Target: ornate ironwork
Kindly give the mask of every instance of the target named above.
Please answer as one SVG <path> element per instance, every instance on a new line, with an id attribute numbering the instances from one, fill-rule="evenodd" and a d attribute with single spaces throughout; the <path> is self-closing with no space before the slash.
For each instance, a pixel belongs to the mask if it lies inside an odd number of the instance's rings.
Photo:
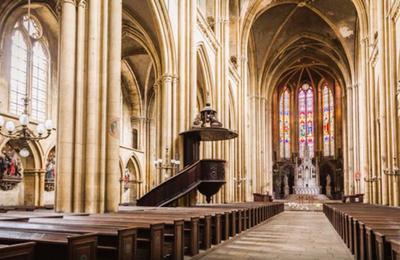
<path id="1" fill-rule="evenodd" d="M 17 139 L 28 141 L 37 141 L 45 139 L 49 137 L 51 133 L 52 129 L 52 124 L 51 120 L 47 120 L 44 125 L 40 123 L 37 128 L 37 135 L 31 130 L 30 130 L 28 126 L 29 122 L 28 108 L 29 104 L 29 100 L 26 96 L 24 99 L 24 113 L 20 116 L 19 120 L 21 125 L 15 127 L 13 122 L 9 121 L 5 123 L 6 132 L 2 131 L 4 120 L 0 115 L 0 135 L 10 139 L 16 140 Z"/>
<path id="2" fill-rule="evenodd" d="M 211 106 L 209 101 L 207 101 L 206 105 L 200 112 L 196 117 L 193 123 L 193 128 L 208 127 L 216 128 L 220 128 L 222 127 L 222 123 L 218 121 L 217 116 L 217 112 Z"/>

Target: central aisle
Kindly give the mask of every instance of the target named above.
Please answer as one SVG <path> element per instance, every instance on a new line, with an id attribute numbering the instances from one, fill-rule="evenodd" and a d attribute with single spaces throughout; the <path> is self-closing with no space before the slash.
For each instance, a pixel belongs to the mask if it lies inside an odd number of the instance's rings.
<path id="1" fill-rule="evenodd" d="M 231 241 L 229 241 L 198 258 L 203 260 L 210 259 L 291 259 L 313 259 L 317 260 L 322 259 L 353 259 L 353 257 L 339 236 L 330 224 L 325 216 L 322 212 L 286 211 L 266 222 L 243 234 L 239 237 Z"/>

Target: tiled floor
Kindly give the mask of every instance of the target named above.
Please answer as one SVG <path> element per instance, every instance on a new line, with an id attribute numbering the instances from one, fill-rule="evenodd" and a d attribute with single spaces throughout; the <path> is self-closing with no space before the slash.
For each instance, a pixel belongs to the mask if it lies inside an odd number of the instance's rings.
<path id="1" fill-rule="evenodd" d="M 227 242 L 211 250 L 201 257 L 202 260 L 233 259 L 313 259 L 317 260 L 338 259 L 354 259 L 339 236 L 330 224 L 322 212 L 287 211 L 243 234 L 238 238 Z"/>

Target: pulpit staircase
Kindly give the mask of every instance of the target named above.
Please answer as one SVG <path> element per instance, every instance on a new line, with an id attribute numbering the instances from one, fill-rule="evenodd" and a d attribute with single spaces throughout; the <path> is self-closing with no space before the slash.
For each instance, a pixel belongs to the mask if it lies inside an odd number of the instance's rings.
<path id="1" fill-rule="evenodd" d="M 159 185 L 155 187 L 136 201 L 138 206 L 191 206 L 195 203 L 197 190 L 206 197 L 207 202 L 211 202 L 211 197 L 218 192 L 221 187 L 225 184 L 225 160 L 213 159 L 200 159 L 200 142 L 205 141 L 220 141 L 235 138 L 238 136 L 235 132 L 222 127 L 222 125 L 216 118 L 216 111 L 211 108 L 209 102 L 203 110 L 202 110 L 193 123 L 192 129 L 180 134 L 183 138 L 184 146 L 184 169 L 174 176 L 166 180 Z"/>

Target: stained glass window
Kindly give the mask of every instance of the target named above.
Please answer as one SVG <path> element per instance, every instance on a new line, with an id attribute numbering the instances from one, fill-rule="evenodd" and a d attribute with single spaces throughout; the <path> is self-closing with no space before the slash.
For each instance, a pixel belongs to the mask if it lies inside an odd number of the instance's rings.
<path id="1" fill-rule="evenodd" d="M 280 157 L 283 158 L 290 158 L 290 94 L 288 90 L 285 90 L 282 94 L 280 98 L 279 105 L 279 114 L 280 120 L 279 118 L 280 126 Z"/>
<path id="2" fill-rule="evenodd" d="M 323 140 L 324 152 L 324 156 L 333 156 L 334 154 L 334 102 L 332 92 L 328 85 L 324 85 L 323 90 Z"/>
<path id="3" fill-rule="evenodd" d="M 38 20 L 32 16 L 23 16 L 15 25 L 11 40 L 10 85 L 10 101 L 9 112 L 18 115 L 24 111 L 24 99 L 28 92 L 31 103 L 30 111 L 33 119 L 43 122 L 46 116 L 46 107 L 48 82 L 49 60 L 46 47 L 43 41 L 42 32 L 42 28 Z"/>
<path id="4" fill-rule="evenodd" d="M 313 105 L 314 100 L 314 96 L 312 87 L 306 83 L 302 85 L 299 91 L 298 98 L 299 120 L 299 153 L 301 158 L 305 157 L 304 156 L 304 152 L 307 145 L 310 152 L 310 157 L 314 157 L 314 103 Z"/>

